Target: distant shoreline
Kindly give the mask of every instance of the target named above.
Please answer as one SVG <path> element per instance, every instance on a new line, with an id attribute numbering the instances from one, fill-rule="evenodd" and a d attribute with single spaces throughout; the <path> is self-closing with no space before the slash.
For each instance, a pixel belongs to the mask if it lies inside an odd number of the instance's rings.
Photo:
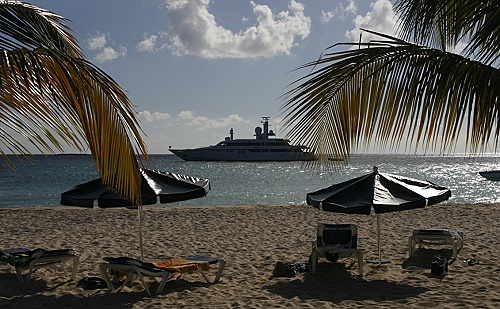
<path id="1" fill-rule="evenodd" d="M 148 208 L 161 210 L 162 209 L 205 209 L 228 208 L 258 208 L 281 207 L 313 207 L 303 203 L 292 203 L 288 204 L 271 204 L 267 205 L 257 204 L 244 204 L 222 205 L 187 205 L 183 206 L 177 205 L 160 204 L 148 205 L 143 205 L 143 210 Z M 119 207 L 101 208 L 96 206 L 92 208 L 74 206 L 54 205 L 52 206 L 32 206 L 10 207 L 0 207 L 0 210 L 73 210 L 86 210 L 97 209 L 109 211 L 123 211 L 124 209 L 131 210 L 135 210 L 136 208 Z M 445 206 L 444 205 L 451 207 L 459 205 L 462 206 L 495 206 L 500 205 L 500 203 L 458 203 L 445 201 L 437 205 Z M 436 207 L 436 205 L 432 205 L 428 208 Z"/>

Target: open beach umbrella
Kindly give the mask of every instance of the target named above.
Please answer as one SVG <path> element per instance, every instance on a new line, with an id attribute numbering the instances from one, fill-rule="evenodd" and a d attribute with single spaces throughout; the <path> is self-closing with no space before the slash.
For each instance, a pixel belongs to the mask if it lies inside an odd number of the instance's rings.
<path id="1" fill-rule="evenodd" d="M 167 203 L 193 199 L 206 196 L 210 188 L 210 184 L 209 180 L 172 173 L 141 169 L 141 191 L 142 205 L 156 204 L 159 198 L 160 203 Z M 74 188 L 61 194 L 61 205 L 93 208 L 96 200 L 97 206 L 103 208 L 137 206 L 130 201 L 117 194 L 102 183 L 102 177 L 76 186 Z M 141 207 L 138 207 L 139 234 L 141 255 L 141 260 L 143 258 L 141 212 Z"/>
<path id="2" fill-rule="evenodd" d="M 350 214 L 370 214 L 372 210 L 377 214 L 377 231 L 378 251 L 379 257 L 378 264 L 382 263 L 380 244 L 380 214 L 383 213 L 418 208 L 422 208 L 428 205 L 436 204 L 446 200 L 451 196 L 451 191 L 447 188 L 429 182 L 378 172 L 378 168 L 375 166 L 372 173 L 359 177 L 307 194 L 307 204 L 324 211 L 329 211 Z"/>

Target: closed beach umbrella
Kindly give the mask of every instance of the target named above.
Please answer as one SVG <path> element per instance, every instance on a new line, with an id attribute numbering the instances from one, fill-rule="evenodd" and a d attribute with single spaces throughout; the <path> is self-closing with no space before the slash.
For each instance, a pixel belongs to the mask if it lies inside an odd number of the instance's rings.
<path id="1" fill-rule="evenodd" d="M 141 169 L 141 191 L 142 205 L 156 204 L 159 198 L 160 203 L 167 203 L 193 199 L 206 196 L 210 188 L 210 184 L 209 180 L 172 173 Z M 85 207 L 93 208 L 96 200 L 97 206 L 103 208 L 136 206 L 130 201 L 117 194 L 103 184 L 101 178 L 100 178 L 75 186 L 74 188 L 61 194 L 61 205 Z M 138 208 L 139 231 L 141 254 L 141 260 L 143 257 L 141 217 L 140 215 L 141 207 Z"/>
<path id="2" fill-rule="evenodd" d="M 308 194 L 306 198 L 308 204 L 321 210 L 350 214 L 370 214 L 373 210 L 377 215 L 377 231 L 378 251 L 379 257 L 378 264 L 382 263 L 380 244 L 380 214 L 383 213 L 418 208 L 422 208 L 426 206 L 436 204 L 446 200 L 451 196 L 451 191 L 447 188 L 429 182 L 378 172 L 378 168 L 374 166 L 373 173 L 369 174 L 340 183 L 331 186 Z"/>

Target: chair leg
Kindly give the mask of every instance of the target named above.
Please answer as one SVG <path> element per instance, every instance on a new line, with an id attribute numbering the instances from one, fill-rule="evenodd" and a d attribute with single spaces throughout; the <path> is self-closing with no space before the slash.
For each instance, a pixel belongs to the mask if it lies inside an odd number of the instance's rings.
<path id="1" fill-rule="evenodd" d="M 162 277 L 162 278 L 161 282 L 160 282 L 155 294 L 156 295 L 160 294 L 163 290 L 167 282 L 170 277 L 170 275 L 169 273 L 165 273 Z"/>
<path id="2" fill-rule="evenodd" d="M 219 266 L 217 271 L 213 280 L 210 279 L 207 274 L 206 271 L 200 271 L 200 273 L 206 281 L 208 283 L 214 284 L 218 282 L 219 281 L 224 269 L 225 265 L 225 260 L 221 258 L 218 262 Z"/>
<path id="3" fill-rule="evenodd" d="M 34 269 L 33 264 L 30 264 L 30 266 L 27 276 L 26 274 L 26 278 L 25 282 L 27 283 L 31 282 L 30 281 L 31 276 L 34 271 Z"/>
<path id="4" fill-rule="evenodd" d="M 73 266 L 71 278 L 72 281 L 75 281 L 78 268 L 79 264 L 79 256 L 75 256 L 72 258 L 73 264 Z"/>
<path id="5" fill-rule="evenodd" d="M 116 288 L 113 283 L 110 276 L 109 271 L 109 270 L 113 269 L 111 268 L 106 264 L 101 264 L 99 267 L 102 275 L 107 285 L 109 290 L 113 292 L 117 292 L 124 288 L 126 284 L 127 284 L 131 282 L 135 279 L 136 274 L 132 272 L 128 272 L 123 283 L 118 287 Z"/>
<path id="6" fill-rule="evenodd" d="M 452 256 L 455 261 L 457 258 L 457 243 L 454 241 L 452 241 L 453 254 Z"/>
<path id="7" fill-rule="evenodd" d="M 211 283 L 211 282 L 207 275 L 202 271 L 202 272 L 199 273 L 203 276 L 202 277 L 208 282 L 206 283 Z"/>
<path id="8" fill-rule="evenodd" d="M 17 267 L 16 268 L 16 272 L 19 283 L 25 283 L 22 273 L 21 269 Z"/>
<path id="9" fill-rule="evenodd" d="M 66 261 L 62 261 L 59 263 L 62 270 L 65 276 L 66 278 L 67 276 L 66 266 L 65 263 Z"/>
<path id="10" fill-rule="evenodd" d="M 313 252 L 311 254 L 311 260 L 312 258 L 311 265 L 311 273 L 314 274 L 316 273 L 316 269 L 318 261 L 317 252 L 317 250 L 313 250 Z"/>
<path id="11" fill-rule="evenodd" d="M 214 279 L 212 283 L 217 283 L 222 275 L 223 271 L 224 270 L 226 261 L 225 260 L 221 258 L 218 263 L 220 264 L 218 270 Z"/>
<path id="12" fill-rule="evenodd" d="M 358 252 L 358 268 L 359 276 L 362 277 L 363 277 L 363 253 L 360 249 Z"/>
<path id="13" fill-rule="evenodd" d="M 100 270 L 100 271 L 108 287 L 108 289 L 113 290 L 114 288 L 113 283 L 112 285 L 111 279 L 108 272 L 109 266 L 108 268 L 106 264 L 102 264 L 99 266 Z"/>
<path id="14" fill-rule="evenodd" d="M 414 245 L 412 236 L 410 236 L 409 239 L 409 257 L 411 258 L 413 256 L 414 252 Z"/>
<path id="15" fill-rule="evenodd" d="M 137 274 L 139 277 L 147 293 L 150 297 L 153 296 L 150 291 L 145 280 L 143 275 L 138 271 Z"/>

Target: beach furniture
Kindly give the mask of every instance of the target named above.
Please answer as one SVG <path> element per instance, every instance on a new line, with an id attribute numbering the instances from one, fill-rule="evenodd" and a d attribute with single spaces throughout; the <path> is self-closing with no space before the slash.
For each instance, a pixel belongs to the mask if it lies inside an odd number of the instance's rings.
<path id="1" fill-rule="evenodd" d="M 409 257 L 411 258 L 414 254 L 417 247 L 422 248 L 425 246 L 439 246 L 448 245 L 452 246 L 453 253 L 452 255 L 453 259 L 457 259 L 458 250 L 463 250 L 463 239 L 464 235 L 461 231 L 452 229 L 419 229 L 417 230 L 413 230 L 412 234 L 409 238 Z"/>
<path id="2" fill-rule="evenodd" d="M 168 172 L 163 172 L 141 168 L 140 172 L 141 174 L 141 207 L 137 205 L 106 186 L 103 182 L 102 178 L 95 179 L 77 186 L 61 194 L 60 205 L 93 208 L 96 201 L 99 208 L 112 208 L 119 207 L 136 208 L 138 216 L 138 225 L 139 243 L 141 255 L 141 259 L 143 259 L 142 221 L 141 218 L 142 205 L 150 205 L 155 204 L 159 201 L 161 203 L 168 203 L 194 199 L 206 196 L 210 190 L 210 180 Z"/>
<path id="3" fill-rule="evenodd" d="M 132 283 L 137 277 L 149 296 L 153 296 L 162 292 L 168 280 L 174 277 L 178 278 L 183 274 L 197 273 L 201 274 L 206 281 L 213 284 L 217 283 L 222 275 L 225 265 L 225 259 L 206 256 L 195 255 L 193 256 L 187 256 L 176 258 L 171 258 L 158 262 L 148 263 L 135 259 L 124 257 L 113 258 L 109 257 L 103 259 L 107 262 L 100 264 L 100 270 L 104 278 L 109 289 L 115 292 L 120 290 L 126 285 Z M 152 293 L 145 279 L 147 277 L 152 278 L 156 283 L 156 278 L 160 279 L 156 291 Z M 219 265 L 212 280 L 209 277 L 211 265 Z M 123 279 L 116 288 L 115 282 Z"/>
<path id="4" fill-rule="evenodd" d="M 359 276 L 363 277 L 363 251 L 357 248 L 357 226 L 354 224 L 319 224 L 317 228 L 317 239 L 312 244 L 313 248 L 312 249 L 311 260 L 312 258 L 311 272 L 315 274 L 318 261 L 319 258 L 326 258 L 335 261 L 339 258 L 356 258 L 358 262 L 358 268 Z"/>
<path id="5" fill-rule="evenodd" d="M 34 271 L 41 268 L 50 267 L 57 265 L 61 266 L 64 273 L 67 277 L 67 273 L 65 263 L 69 261 L 72 262 L 71 280 L 75 280 L 79 261 L 79 255 L 72 249 L 47 250 L 41 249 L 30 250 L 25 248 L 12 248 L 8 249 L 0 250 L 0 260 L 5 264 L 15 267 L 18 280 L 21 283 L 27 283 L 29 282 Z M 26 275 L 22 274 L 27 271 Z"/>
<path id="6" fill-rule="evenodd" d="M 8 261 L 7 262 L 8 259 L 5 254 L 9 254 L 22 253 L 30 251 L 29 249 L 25 248 L 7 248 L 9 249 L 4 249 L 0 250 L 0 266 L 5 266 L 10 267 Z"/>
<path id="7" fill-rule="evenodd" d="M 436 204 L 446 200 L 451 196 L 451 192 L 448 188 L 440 186 L 430 182 L 392 174 L 380 173 L 375 165 L 372 173 L 367 174 L 306 194 L 306 200 L 308 204 L 320 210 L 334 212 L 349 214 L 364 214 L 369 215 L 372 211 L 376 213 L 377 224 L 378 259 L 367 260 L 368 263 L 379 264 L 389 263 L 391 261 L 382 259 L 380 229 L 381 215 L 384 213 L 420 208 Z"/>

